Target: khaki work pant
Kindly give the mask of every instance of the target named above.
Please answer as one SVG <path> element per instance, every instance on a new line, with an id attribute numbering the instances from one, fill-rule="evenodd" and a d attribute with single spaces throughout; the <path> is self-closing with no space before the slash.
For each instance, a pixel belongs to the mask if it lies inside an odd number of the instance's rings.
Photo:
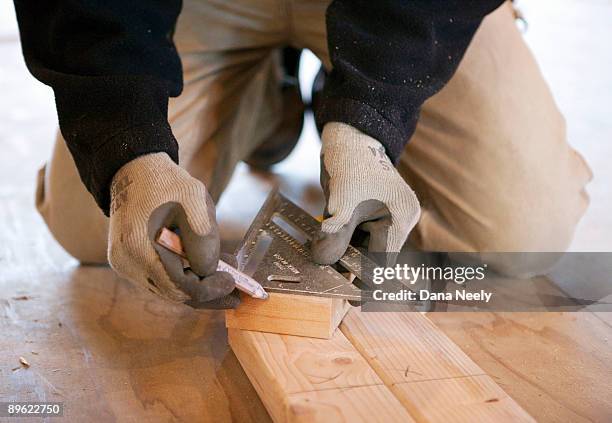
<path id="1" fill-rule="evenodd" d="M 511 5 L 507 3 L 486 18 L 478 31 L 456 73 L 448 85 L 424 105 L 416 131 L 400 160 L 399 170 L 416 192 L 422 204 L 422 218 L 410 237 L 417 248 L 433 251 L 563 251 L 568 247 L 577 223 L 587 207 L 588 199 L 584 187 L 592 176 L 582 157 L 567 144 L 564 121 L 536 64 L 514 23 Z M 180 146 L 180 164 L 194 176 L 202 180 L 216 201 L 227 184 L 236 165 L 276 128 L 282 109 L 278 88 L 278 48 L 287 45 L 311 49 L 329 69 L 325 24 L 325 11 L 329 0 L 237 0 L 230 2 L 215 0 L 186 0 L 177 25 L 175 40 L 184 68 L 184 91 L 180 97 L 170 101 L 169 119 Z M 50 163 L 40 171 L 37 206 L 53 235 L 68 252 L 83 262 L 106 262 L 108 220 L 99 210 L 81 182 L 64 140 L 58 137 Z"/>

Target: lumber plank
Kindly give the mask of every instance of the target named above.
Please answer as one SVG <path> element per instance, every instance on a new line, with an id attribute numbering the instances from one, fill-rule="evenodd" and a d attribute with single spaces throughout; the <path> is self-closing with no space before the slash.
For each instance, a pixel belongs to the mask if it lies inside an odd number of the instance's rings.
<path id="1" fill-rule="evenodd" d="M 521 313 L 499 312 L 492 313 L 446 312 L 428 314 L 428 318 L 505 390 L 516 401 L 538 421 L 583 423 L 609 421 L 612 414 L 612 387 L 609 364 L 612 360 L 612 325 L 600 319 L 602 313 L 578 312 L 525 312 Z"/>
<path id="2" fill-rule="evenodd" d="M 330 339 L 350 306 L 347 301 L 342 299 L 278 293 L 270 293 L 270 297 L 264 301 L 252 298 L 242 293 L 241 297 L 242 301 L 238 308 L 226 311 L 226 327 L 230 328 L 310 337 Z"/>
<path id="3" fill-rule="evenodd" d="M 256 358 L 260 364 L 256 365 L 276 375 L 277 382 L 282 388 L 284 392 L 293 393 L 322 389 L 341 388 L 379 384 L 383 383 L 362 357 L 339 331 L 329 340 L 285 335 L 279 335 L 261 332 L 230 329 L 228 333 L 229 342 L 235 354 L 242 362 L 244 357 L 252 359 L 246 361 L 250 368 Z"/>
<path id="4" fill-rule="evenodd" d="M 417 421 L 439 422 L 456 421 L 534 421 L 531 417 L 424 315 L 420 313 L 363 313 L 351 309 L 340 326 L 341 330 L 383 381 Z"/>
<path id="5" fill-rule="evenodd" d="M 299 393 L 290 395 L 288 408 L 290 412 L 285 421 L 310 423 L 315 422 L 379 422 L 384 423 L 388 422 L 409 423 L 414 421 L 407 411 L 401 405 L 390 390 L 384 385 L 365 386 Z"/>
<path id="6" fill-rule="evenodd" d="M 340 331 L 336 331 L 332 338 L 328 340 L 235 329 L 229 329 L 229 343 L 273 420 L 277 422 L 356 421 L 394 421 L 409 422 L 413 420 L 403 406 L 394 396 L 359 353 Z"/>
<path id="7" fill-rule="evenodd" d="M 429 320 L 422 313 L 368 312 L 364 313 L 354 310 L 346 316 L 341 326 L 342 331 L 356 348 L 363 354 L 384 381 L 389 385 L 404 382 L 481 375 L 485 373 L 472 361 Z"/>
<path id="8" fill-rule="evenodd" d="M 487 375 L 461 377 L 459 378 L 410 382 L 395 384 L 390 389 L 409 411 L 417 421 L 465 423 L 482 422 L 534 422 L 531 417 Z"/>

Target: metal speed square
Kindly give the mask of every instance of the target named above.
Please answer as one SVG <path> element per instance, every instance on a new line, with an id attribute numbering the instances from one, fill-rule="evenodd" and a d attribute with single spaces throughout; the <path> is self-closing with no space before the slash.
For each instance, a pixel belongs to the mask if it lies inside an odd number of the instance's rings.
<path id="1" fill-rule="evenodd" d="M 278 192 L 273 189 L 249 228 L 242 243 L 236 251 L 237 268 L 260 283 L 270 295 L 267 300 L 254 299 L 247 296 L 241 296 L 243 302 L 235 309 L 226 311 L 225 317 L 227 329 L 246 330 L 330 339 L 351 305 L 373 305 L 384 306 L 384 311 L 418 311 L 418 304 L 402 305 L 370 300 L 374 291 L 374 270 L 380 266 L 355 247 L 349 246 L 346 252 L 335 266 L 320 265 L 313 262 L 310 252 L 310 242 L 320 229 L 320 222 Z M 402 285 L 391 284 L 393 290 L 409 288 Z M 344 269 L 350 277 L 344 277 Z M 333 267 L 339 265 L 340 272 Z"/>
<path id="2" fill-rule="evenodd" d="M 331 266 L 313 263 L 309 249 L 309 242 L 320 228 L 320 223 L 305 211 L 286 198 L 275 189 L 270 194 L 249 228 L 241 245 L 236 252 L 239 269 L 254 278 L 269 292 L 297 294 L 346 299 L 352 302 L 362 301 L 362 290 Z M 370 262 L 372 267 L 377 266 L 358 250 L 351 245 L 339 263 L 357 278 L 361 279 L 364 266 Z"/>

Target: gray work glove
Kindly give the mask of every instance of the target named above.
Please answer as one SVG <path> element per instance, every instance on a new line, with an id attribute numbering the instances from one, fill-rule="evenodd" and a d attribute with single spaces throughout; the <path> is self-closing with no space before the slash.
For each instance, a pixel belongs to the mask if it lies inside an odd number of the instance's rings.
<path id="1" fill-rule="evenodd" d="M 155 153 L 139 157 L 124 165 L 114 176 L 111 186 L 111 208 L 109 232 L 109 261 L 113 269 L 121 276 L 172 301 L 183 302 L 197 308 L 231 308 L 239 304 L 239 297 L 233 293 L 235 286 L 233 279 L 228 273 L 216 271 L 219 258 L 220 242 L 215 216 L 214 205 L 203 184 L 173 162 L 166 153 Z M 179 232 L 190 269 L 184 269 L 181 257 L 156 243 L 156 237 L 163 226 Z"/>
<path id="2" fill-rule="evenodd" d="M 312 242 L 313 259 L 319 264 L 331 264 L 337 262 L 345 252 L 356 228 L 369 233 L 368 251 L 375 252 L 398 253 L 420 217 L 420 207 L 417 197 L 397 171 L 386 154 L 383 146 L 376 140 L 364 134 L 351 126 L 336 122 L 330 122 L 325 125 L 322 135 L 321 164 L 321 182 L 327 202 L 324 221 L 320 232 Z"/>

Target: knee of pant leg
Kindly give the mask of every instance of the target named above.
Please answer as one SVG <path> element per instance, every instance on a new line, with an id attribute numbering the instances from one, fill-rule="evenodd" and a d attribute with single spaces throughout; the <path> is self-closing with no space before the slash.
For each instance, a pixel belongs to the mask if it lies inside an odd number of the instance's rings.
<path id="1" fill-rule="evenodd" d="M 108 264 L 107 253 L 107 224 L 103 223 L 97 228 L 92 228 L 84 222 L 80 222 L 62 217 L 61 210 L 41 210 L 41 215 L 51 233 L 55 239 L 66 252 L 76 259 L 82 264 L 89 265 L 104 265 Z"/>
<path id="2" fill-rule="evenodd" d="M 482 263 L 486 263 L 489 269 L 504 276 L 518 278 L 527 278 L 548 273 L 568 248 L 571 242 L 579 219 L 588 205 L 588 198 L 586 194 L 578 196 L 573 202 L 566 200 L 566 204 L 558 203 L 535 210 L 514 210 L 511 214 L 492 220 L 482 231 L 478 232 L 472 241 L 477 252 L 475 254 Z"/>
<path id="3" fill-rule="evenodd" d="M 530 202 L 526 197 L 513 206 L 507 206 L 504 215 L 489 216 L 485 224 L 481 226 L 481 230 L 475 232 L 471 243 L 476 251 L 509 252 L 563 252 L 567 250 L 573 238 L 574 232 L 578 222 L 588 205 L 588 197 L 585 191 L 581 191 L 572 196 L 564 195 L 556 200 L 550 197 L 533 198 Z"/>
<path id="4" fill-rule="evenodd" d="M 69 233 L 65 232 L 59 233 L 52 230 L 51 231 L 56 240 L 62 247 L 65 251 L 77 260 L 83 265 L 107 265 L 108 263 L 106 242 L 104 243 L 96 242 L 96 240 L 87 240 L 85 239 L 77 233 Z"/>
<path id="5" fill-rule="evenodd" d="M 76 194 L 73 202 L 65 201 L 69 198 L 63 198 L 64 192 L 60 195 L 53 196 L 53 190 L 45 184 L 46 172 L 46 165 L 37 174 L 37 184 L 35 201 L 36 207 L 52 235 L 66 252 L 83 264 L 107 264 L 107 254 L 108 220 L 94 204 L 85 204 L 81 201 L 76 201 Z M 84 199 L 93 203 L 93 198 Z"/>
<path id="6" fill-rule="evenodd" d="M 482 260 L 487 263 L 491 269 L 505 276 L 518 277 L 528 277 L 547 273 L 550 269 L 570 246 L 577 224 L 587 207 L 589 201 L 585 191 L 582 190 L 574 195 L 560 195 L 556 198 L 551 197 L 534 199 L 514 208 L 509 207 L 506 214 L 499 216 L 492 216 L 483 230 L 476 233 L 472 241 Z M 519 253 L 521 254 L 500 254 L 500 252 Z"/>

